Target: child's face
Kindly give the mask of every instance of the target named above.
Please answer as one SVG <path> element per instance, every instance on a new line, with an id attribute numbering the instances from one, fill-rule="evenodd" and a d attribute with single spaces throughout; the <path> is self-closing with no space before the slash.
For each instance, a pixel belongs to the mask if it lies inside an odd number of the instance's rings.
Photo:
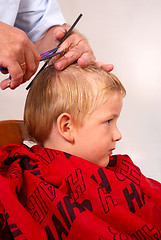
<path id="1" fill-rule="evenodd" d="M 107 166 L 109 162 L 109 157 L 112 153 L 116 146 L 116 142 L 120 140 L 122 137 L 118 129 L 116 124 L 122 108 L 122 97 L 120 92 L 113 92 L 109 97 L 109 99 L 86 118 L 84 119 L 83 124 L 75 133 L 75 155 L 89 161 L 94 163 L 103 167 Z"/>

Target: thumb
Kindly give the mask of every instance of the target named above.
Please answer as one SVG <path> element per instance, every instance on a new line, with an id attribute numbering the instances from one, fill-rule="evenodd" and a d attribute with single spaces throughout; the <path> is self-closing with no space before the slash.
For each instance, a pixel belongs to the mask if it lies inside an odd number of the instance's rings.
<path id="1" fill-rule="evenodd" d="M 62 27 L 56 27 L 54 31 L 55 38 L 58 40 L 61 40 L 64 36 L 66 34 L 67 30 Z"/>

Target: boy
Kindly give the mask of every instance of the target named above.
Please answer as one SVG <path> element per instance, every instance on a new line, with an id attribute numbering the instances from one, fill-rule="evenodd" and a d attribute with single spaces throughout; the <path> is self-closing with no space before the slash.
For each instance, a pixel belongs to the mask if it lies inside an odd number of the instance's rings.
<path id="1" fill-rule="evenodd" d="M 93 66 L 89 66 L 83 69 L 74 64 L 59 73 L 51 66 L 47 67 L 34 82 L 27 97 L 24 115 L 25 126 L 30 139 L 40 144 L 31 148 L 20 144 L 14 144 L 1 148 L 1 174 L 7 179 L 1 178 L 0 200 L 6 215 L 7 222 L 15 239 L 114 239 L 161 239 L 161 197 L 160 184 L 143 176 L 138 167 L 134 165 L 130 158 L 126 155 L 111 155 L 116 146 L 116 142 L 122 138 L 117 126 L 117 120 L 121 112 L 123 96 L 127 93 L 120 81 L 113 75 Z M 11 197 L 12 207 L 7 201 L 7 197 Z"/>

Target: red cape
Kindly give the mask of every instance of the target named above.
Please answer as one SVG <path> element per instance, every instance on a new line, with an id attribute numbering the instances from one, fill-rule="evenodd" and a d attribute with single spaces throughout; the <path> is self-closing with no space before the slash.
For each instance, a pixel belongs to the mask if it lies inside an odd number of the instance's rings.
<path id="1" fill-rule="evenodd" d="M 0 225 L 2 234 L 8 225 L 14 239 L 18 240 L 23 239 L 33 240 L 42 239 L 42 240 L 51 239 L 89 240 L 126 239 L 161 239 L 161 184 L 145 177 L 140 170 L 131 160 L 127 155 L 113 155 L 106 169 L 82 159 L 60 151 L 45 148 L 41 148 L 37 145 L 31 148 L 21 144 L 12 144 L 4 147 L 0 148 Z M 1 239 L 8 239 L 3 237 Z"/>

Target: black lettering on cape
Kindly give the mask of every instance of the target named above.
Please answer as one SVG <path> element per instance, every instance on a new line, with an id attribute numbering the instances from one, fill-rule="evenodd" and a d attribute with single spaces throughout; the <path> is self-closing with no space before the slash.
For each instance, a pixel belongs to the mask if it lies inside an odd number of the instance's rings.
<path id="1" fill-rule="evenodd" d="M 138 191 L 135 186 L 134 183 L 131 182 L 130 184 L 130 188 L 132 189 L 128 190 L 127 186 L 124 190 L 123 188 L 123 193 L 127 202 L 129 209 L 132 213 L 135 213 L 136 212 L 134 202 L 133 203 L 134 199 L 137 204 L 139 208 L 142 208 L 145 203 L 144 195 L 142 191 L 140 189 L 141 195 L 141 197 L 138 192 Z M 142 202 L 141 200 L 142 197 Z"/>
<path id="2" fill-rule="evenodd" d="M 83 175 L 81 169 L 77 168 L 79 169 L 75 169 L 75 172 L 71 174 L 67 177 L 68 185 L 69 183 L 70 190 L 72 193 L 73 197 L 75 201 L 79 198 L 79 192 L 82 193 L 86 190 L 85 181 L 84 183 Z"/>
<path id="3" fill-rule="evenodd" d="M 109 232 L 114 236 L 111 236 L 110 240 L 111 239 L 117 240 L 115 239 L 120 240 L 127 240 L 130 238 L 125 234 L 123 234 L 118 232 L 110 226 L 108 228 Z"/>
<path id="4" fill-rule="evenodd" d="M 17 237 L 18 237 L 23 234 L 19 228 L 18 228 L 17 224 L 13 223 L 9 223 L 11 224 L 8 224 L 10 230 L 12 234 L 12 237 L 16 238 Z M 6 213 L 5 216 L 6 214 L 6 220 L 8 220 L 10 216 Z"/>
<path id="5" fill-rule="evenodd" d="M 59 211 L 69 231 L 70 230 L 71 226 L 70 222 L 65 211 L 65 209 L 64 209 L 61 201 L 59 201 L 57 205 Z"/>
<path id="6" fill-rule="evenodd" d="M 117 200 L 113 198 L 111 194 L 110 194 L 112 191 L 110 184 L 102 168 L 101 168 L 97 170 L 98 174 L 99 175 L 94 175 L 94 173 L 91 177 L 100 187 L 98 189 L 98 193 L 100 200 L 102 206 L 105 213 L 109 212 L 110 210 L 110 206 L 114 207 L 118 205 L 119 204 Z"/>
<path id="7" fill-rule="evenodd" d="M 81 213 L 85 211 L 87 210 L 77 202 L 71 202 L 71 201 L 70 197 L 66 196 L 63 198 L 63 199 L 67 210 L 69 215 L 72 222 L 74 222 L 75 218 L 76 218 L 76 214 L 74 210 L 75 208 L 75 210 L 79 210 L 80 214 Z"/>
<path id="8" fill-rule="evenodd" d="M 112 190 L 109 182 L 102 168 L 101 168 L 97 170 L 99 178 L 93 174 L 91 177 L 94 181 L 100 185 L 102 189 L 104 189 L 106 193 L 110 193 Z"/>
<path id="9" fill-rule="evenodd" d="M 39 183 L 40 188 L 44 191 L 48 198 L 52 201 L 55 199 L 56 195 L 55 191 L 55 187 L 54 186 L 42 181 Z"/>
<path id="10" fill-rule="evenodd" d="M 55 240 L 55 239 L 48 225 L 45 227 L 45 230 L 47 234 L 47 238 L 51 240 Z"/>
<path id="11" fill-rule="evenodd" d="M 120 172 L 122 175 L 128 178 L 133 182 L 139 186 L 140 186 L 140 178 L 141 174 L 140 169 L 131 162 L 128 161 L 124 159 L 122 159 L 122 163 L 121 167 Z"/>
<path id="12" fill-rule="evenodd" d="M 55 150 L 49 149 L 44 148 L 45 152 L 47 156 L 46 158 L 46 156 L 42 157 L 41 155 L 37 154 L 37 155 L 41 160 L 42 161 L 47 165 L 49 165 L 55 158 L 58 154 Z"/>
<path id="13" fill-rule="evenodd" d="M 38 188 L 37 186 L 34 191 L 29 198 L 27 204 L 24 206 L 27 210 L 37 222 L 41 223 L 44 219 L 48 211 L 48 208 L 45 202 L 42 197 Z"/>
<path id="14" fill-rule="evenodd" d="M 150 239 L 157 240 L 161 239 L 161 231 L 160 233 L 159 229 L 157 229 L 152 226 L 144 225 L 142 228 L 137 230 L 136 233 L 132 234 L 131 237 L 131 238 L 136 240 L 145 239 L 145 240 Z"/>
<path id="15" fill-rule="evenodd" d="M 56 229 L 58 236 L 59 240 L 60 240 L 64 239 L 62 237 L 63 232 L 65 235 L 66 236 L 68 236 L 68 232 L 60 221 L 53 212 L 52 217 L 52 219 Z"/>

